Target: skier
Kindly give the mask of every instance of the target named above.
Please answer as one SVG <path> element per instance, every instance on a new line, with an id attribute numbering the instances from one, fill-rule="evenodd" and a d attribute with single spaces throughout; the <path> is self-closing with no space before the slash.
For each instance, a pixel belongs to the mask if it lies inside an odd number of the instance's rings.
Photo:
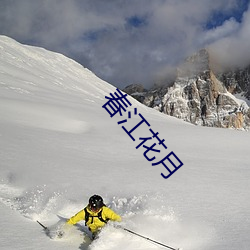
<path id="1" fill-rule="evenodd" d="M 121 222 L 121 217 L 109 208 L 105 206 L 105 205 L 101 196 L 97 195 L 94 195 L 89 198 L 89 203 L 86 207 L 70 218 L 67 222 L 67 224 L 71 225 L 75 224 L 81 220 L 85 220 L 85 224 L 89 229 L 92 233 L 92 238 L 94 239 L 97 235 L 101 228 L 105 226 L 105 225 L 109 220 Z"/>

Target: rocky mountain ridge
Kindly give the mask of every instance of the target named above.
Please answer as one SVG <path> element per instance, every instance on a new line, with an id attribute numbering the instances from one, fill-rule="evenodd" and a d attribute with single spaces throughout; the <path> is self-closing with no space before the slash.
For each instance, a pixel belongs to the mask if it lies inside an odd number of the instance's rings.
<path id="1" fill-rule="evenodd" d="M 139 101 L 148 106 L 156 109 L 164 113 L 197 125 L 216 127 L 242 129 L 250 129 L 250 109 L 247 103 L 250 98 L 250 66 L 244 69 L 216 73 L 212 68 L 209 52 L 205 49 L 203 49 L 185 60 L 185 61 L 177 70 L 176 79 L 170 86 L 166 85 L 156 86 L 149 90 L 144 89 L 142 85 L 134 84 L 126 87 L 124 91 L 132 96 Z"/>

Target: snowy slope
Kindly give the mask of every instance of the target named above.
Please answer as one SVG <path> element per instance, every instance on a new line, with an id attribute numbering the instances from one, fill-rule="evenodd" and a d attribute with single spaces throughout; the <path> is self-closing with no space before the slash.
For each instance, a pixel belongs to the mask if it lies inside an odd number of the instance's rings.
<path id="1" fill-rule="evenodd" d="M 0 249 L 81 249 L 102 250 L 107 249 L 136 250 L 163 249 L 161 247 L 108 225 L 102 232 L 99 239 L 91 244 L 80 227 L 73 227 L 62 240 L 48 238 L 36 222 L 37 219 L 52 227 L 59 219 L 57 215 L 68 218 L 85 206 L 90 195 L 96 193 L 102 195 L 107 205 L 123 216 L 122 226 L 173 247 L 180 247 L 186 250 L 235 249 L 250 250 L 249 228 L 250 194 L 249 142 L 250 136 L 248 132 L 197 127 L 185 123 L 152 110 L 129 98 L 132 105 L 129 110 L 136 108 L 146 119 L 167 145 L 167 151 L 161 150 L 160 156 L 164 157 L 167 152 L 174 151 L 185 165 L 165 181 L 160 173 L 168 174 L 162 165 L 153 166 L 143 157 L 144 148 L 134 149 L 140 141 L 132 141 L 117 122 L 125 117 L 114 116 L 112 119 L 102 106 L 106 101 L 105 97 L 114 92 L 115 88 L 97 77 L 91 72 L 75 62 L 61 55 L 39 48 L 22 45 L 9 38 L 0 36 L 0 45 L 0 198 L 1 224 Z M 148 128 L 144 123 L 135 133 L 137 138 L 147 136 Z M 130 128 L 139 122 L 138 116 L 134 116 L 125 126 Z"/>

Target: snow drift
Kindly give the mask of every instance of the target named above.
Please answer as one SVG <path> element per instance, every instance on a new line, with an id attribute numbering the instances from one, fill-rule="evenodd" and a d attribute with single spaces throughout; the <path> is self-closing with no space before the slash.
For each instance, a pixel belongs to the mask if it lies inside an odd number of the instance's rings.
<path id="1" fill-rule="evenodd" d="M 109 225 L 101 232 L 99 239 L 92 243 L 85 234 L 84 223 L 74 227 L 60 240 L 52 240 L 45 235 L 36 221 L 38 219 L 51 227 L 62 221 L 58 216 L 68 218 L 81 209 L 87 204 L 89 196 L 96 193 L 102 195 L 106 204 L 123 217 L 123 226 L 153 239 L 174 247 L 180 247 L 186 250 L 235 249 L 247 250 L 250 246 L 249 211 L 250 207 L 249 196 L 250 178 L 249 161 L 249 133 L 240 131 L 204 128 L 190 125 L 146 107 L 131 98 L 132 107 L 137 109 L 166 142 L 168 149 L 174 151 L 185 164 L 166 181 L 161 175 L 166 170 L 161 166 L 152 166 L 143 155 L 143 148 L 136 149 L 137 144 L 130 139 L 117 123 L 122 117 L 112 117 L 101 107 L 106 101 L 105 97 L 114 92 L 116 88 L 98 78 L 91 72 L 65 56 L 39 48 L 22 45 L 8 37 L 0 36 L 0 149 L 1 160 L 0 167 L 0 210 L 2 215 L 0 243 L 1 249 L 123 249 L 161 249 L 161 247 Z M 142 126 L 138 135 L 143 136 L 147 128 Z"/>

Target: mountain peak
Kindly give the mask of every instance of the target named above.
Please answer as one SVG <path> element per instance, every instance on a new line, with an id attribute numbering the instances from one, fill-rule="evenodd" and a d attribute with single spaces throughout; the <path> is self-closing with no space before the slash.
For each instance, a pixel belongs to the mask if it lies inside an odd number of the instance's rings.
<path id="1" fill-rule="evenodd" d="M 194 76 L 203 74 L 210 70 L 210 58 L 209 53 L 207 49 L 201 49 L 196 53 L 189 57 L 178 67 L 177 72 L 177 76 L 180 77 L 194 77 Z"/>
<path id="2" fill-rule="evenodd" d="M 171 86 L 165 87 L 155 88 L 142 96 L 138 100 L 147 105 L 167 114 L 184 120 L 193 124 L 214 127 L 234 128 L 241 129 L 250 127 L 250 109 L 245 101 L 236 98 L 233 94 L 236 85 L 242 86 L 241 91 L 249 78 L 249 73 L 245 71 L 237 74 L 234 73 L 225 75 L 225 74 L 221 77 L 214 73 L 212 59 L 211 55 L 207 49 L 201 49 L 196 53 L 189 57 L 181 64 L 177 70 L 177 77 Z M 229 87 L 233 90 L 231 92 L 228 87 Z"/>

